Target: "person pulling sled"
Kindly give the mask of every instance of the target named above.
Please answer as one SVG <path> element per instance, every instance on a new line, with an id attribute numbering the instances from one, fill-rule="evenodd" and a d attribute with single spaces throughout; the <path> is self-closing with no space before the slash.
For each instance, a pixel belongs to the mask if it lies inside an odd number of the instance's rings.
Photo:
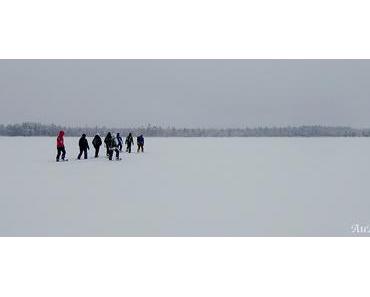
<path id="1" fill-rule="evenodd" d="M 66 161 L 65 156 L 66 156 L 66 152 L 64 144 L 64 135 L 65 135 L 64 131 L 60 131 L 57 138 L 57 151 L 56 162 L 59 162 L 60 160 L 60 156 L 63 161 Z"/>

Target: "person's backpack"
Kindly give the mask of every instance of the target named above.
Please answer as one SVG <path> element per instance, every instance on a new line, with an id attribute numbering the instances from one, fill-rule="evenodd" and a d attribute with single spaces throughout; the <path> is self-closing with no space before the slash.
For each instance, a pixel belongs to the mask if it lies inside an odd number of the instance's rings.
<path id="1" fill-rule="evenodd" d="M 97 137 L 95 137 L 92 142 L 92 143 L 94 146 L 95 147 L 100 146 L 102 144 L 100 139 Z"/>

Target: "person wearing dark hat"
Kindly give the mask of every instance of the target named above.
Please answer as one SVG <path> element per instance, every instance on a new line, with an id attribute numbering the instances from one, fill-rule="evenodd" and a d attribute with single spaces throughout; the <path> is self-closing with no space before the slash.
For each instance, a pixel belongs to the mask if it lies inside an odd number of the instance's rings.
<path id="1" fill-rule="evenodd" d="M 138 147 L 137 152 L 139 153 L 141 149 L 141 152 L 144 152 L 144 139 L 143 135 L 141 135 L 137 137 L 137 145 Z"/>
<path id="2" fill-rule="evenodd" d="M 129 133 L 129 134 L 126 138 L 125 145 L 126 143 L 126 152 L 131 153 L 131 146 L 135 144 L 134 143 L 133 137 L 131 133 Z"/>
<path id="3" fill-rule="evenodd" d="M 83 134 L 80 139 L 79 142 L 80 153 L 79 154 L 77 158 L 79 161 L 81 158 L 82 154 L 84 154 L 84 159 L 88 159 L 88 150 L 90 149 L 89 146 L 88 142 L 86 138 L 86 134 Z"/>
<path id="4" fill-rule="evenodd" d="M 106 148 L 106 156 L 109 157 L 109 144 L 110 144 L 112 139 L 112 135 L 111 132 L 108 132 L 108 133 L 105 138 L 104 141 Z"/>
<path id="5" fill-rule="evenodd" d="M 108 157 L 110 161 L 111 159 L 112 161 L 113 157 L 114 152 L 116 156 L 116 160 L 121 160 L 119 156 L 119 152 L 120 154 L 118 143 L 116 139 L 117 139 L 115 135 L 111 135 L 111 137 L 109 138 L 107 143 L 106 143 L 108 151 Z"/>
<path id="6" fill-rule="evenodd" d="M 102 144 L 102 140 L 100 136 L 98 135 L 100 134 L 96 134 L 92 142 L 93 145 L 95 149 L 95 158 L 98 158 L 99 154 L 100 147 Z"/>

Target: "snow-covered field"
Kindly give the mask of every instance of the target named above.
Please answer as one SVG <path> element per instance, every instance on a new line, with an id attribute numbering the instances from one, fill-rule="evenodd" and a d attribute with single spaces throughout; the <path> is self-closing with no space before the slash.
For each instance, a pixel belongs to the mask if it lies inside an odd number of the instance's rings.
<path id="1" fill-rule="evenodd" d="M 83 236 L 237 236 L 352 235 L 352 224 L 370 225 L 370 139 L 366 138 L 146 138 L 145 154 L 124 154 L 122 162 L 110 161 L 104 158 L 76 161 L 78 138 L 66 138 L 67 155 L 70 162 L 55 163 L 55 138 L 0 137 L 0 235 Z"/>

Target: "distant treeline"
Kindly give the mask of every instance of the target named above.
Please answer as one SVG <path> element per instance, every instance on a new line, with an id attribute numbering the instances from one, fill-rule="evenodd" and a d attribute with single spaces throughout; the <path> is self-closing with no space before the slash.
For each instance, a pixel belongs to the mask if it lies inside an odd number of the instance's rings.
<path id="1" fill-rule="evenodd" d="M 357 129 L 349 127 L 304 126 L 294 127 L 269 127 L 247 128 L 214 129 L 210 128 L 205 129 L 197 128 L 193 129 L 187 128 L 182 129 L 169 127 L 165 128 L 149 125 L 145 127 L 131 128 L 84 127 L 65 127 L 52 124 L 48 125 L 30 122 L 20 124 L 4 125 L 0 125 L 0 136 L 56 136 L 60 130 L 64 130 L 67 136 L 79 136 L 84 133 L 90 136 L 94 136 L 97 132 L 101 135 L 105 135 L 109 132 L 117 133 L 118 131 L 122 135 L 126 135 L 130 132 L 136 135 L 142 134 L 147 137 L 370 137 L 370 129 Z"/>

